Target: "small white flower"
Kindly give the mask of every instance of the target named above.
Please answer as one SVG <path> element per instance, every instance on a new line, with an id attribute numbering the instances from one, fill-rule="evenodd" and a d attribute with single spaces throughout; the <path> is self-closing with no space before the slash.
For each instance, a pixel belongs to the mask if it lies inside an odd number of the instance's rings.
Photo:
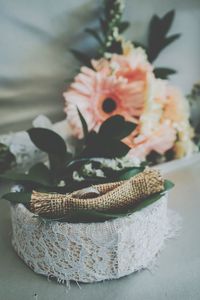
<path id="1" fill-rule="evenodd" d="M 84 164 L 83 171 L 85 173 L 87 174 L 85 175 L 89 175 L 94 173 L 94 169 L 92 168 L 92 164 L 90 163 L 85 165 Z"/>
<path id="2" fill-rule="evenodd" d="M 85 179 L 81 176 L 79 174 L 77 171 L 74 171 L 73 174 L 73 176 L 72 176 L 74 180 L 80 182 L 84 180 Z"/>
<path id="3" fill-rule="evenodd" d="M 15 185 L 11 187 L 11 192 L 20 192 L 24 191 L 24 187 L 21 185 Z"/>
<path id="4" fill-rule="evenodd" d="M 98 169 L 96 171 L 96 176 L 99 177 L 105 177 L 105 176 L 102 170 Z"/>
<path id="5" fill-rule="evenodd" d="M 139 167 L 141 163 L 141 160 L 138 158 L 137 157 L 131 158 L 127 156 L 124 157 L 120 159 L 116 159 L 120 164 L 121 165 L 121 169 L 128 167 Z"/>
<path id="6" fill-rule="evenodd" d="M 111 42 L 109 40 L 106 44 L 107 47 L 111 46 Z"/>
<path id="7" fill-rule="evenodd" d="M 64 187 L 65 185 L 65 184 L 64 180 L 61 180 L 58 185 L 60 187 Z"/>
<path id="8" fill-rule="evenodd" d="M 86 164 L 83 169 L 84 176 L 85 175 L 90 176 L 105 177 L 105 176 L 102 170 L 93 168 L 91 163 L 87 164 Z"/>
<path id="9" fill-rule="evenodd" d="M 116 38 L 114 39 L 118 41 L 120 38 L 119 31 L 117 27 L 114 27 L 113 30 L 113 37 Z"/>

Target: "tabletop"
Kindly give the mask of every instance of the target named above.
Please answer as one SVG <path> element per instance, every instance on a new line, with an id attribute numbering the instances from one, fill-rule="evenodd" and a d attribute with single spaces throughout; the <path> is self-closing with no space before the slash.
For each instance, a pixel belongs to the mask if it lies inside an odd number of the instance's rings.
<path id="1" fill-rule="evenodd" d="M 175 300 L 195 300 L 200 299 L 200 234 L 200 219 L 199 215 L 200 207 L 200 184 L 199 180 L 200 174 L 200 155 L 197 155 L 192 158 L 165 164 L 160 167 L 169 179 L 173 180 L 175 187 L 170 193 L 169 200 L 169 207 L 177 212 L 182 217 L 182 227 L 178 235 L 173 239 L 168 240 L 164 248 L 157 258 L 157 266 L 152 271 L 146 270 L 141 271 L 120 279 L 90 284 L 81 284 L 71 283 L 70 289 L 58 284 L 54 281 L 48 281 L 45 277 L 36 274 L 26 266 L 14 251 L 11 245 L 11 227 L 9 205 L 6 201 L 0 200 L 0 300 L 52 300 L 57 299 L 61 300 L 65 299 L 74 300 L 100 300 L 102 299 L 109 300 L 113 299 L 118 300 L 162 300 L 166 299 Z M 8 187 L 1 185 L 0 192 L 2 195 Z"/>

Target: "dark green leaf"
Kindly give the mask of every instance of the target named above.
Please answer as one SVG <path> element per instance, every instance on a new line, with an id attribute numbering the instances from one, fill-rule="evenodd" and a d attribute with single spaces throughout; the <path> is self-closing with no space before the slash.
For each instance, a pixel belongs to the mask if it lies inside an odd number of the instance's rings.
<path id="1" fill-rule="evenodd" d="M 176 11 L 172 10 L 168 12 L 161 18 L 160 24 L 161 23 L 162 25 L 161 26 L 162 34 L 165 35 L 167 34 L 171 27 L 175 16 L 175 12 Z"/>
<path id="2" fill-rule="evenodd" d="M 79 109 L 77 108 L 80 120 L 82 125 L 84 137 L 85 140 L 88 134 L 88 127 L 86 121 L 83 116 Z"/>
<path id="3" fill-rule="evenodd" d="M 126 155 L 130 149 L 130 148 L 120 140 L 127 136 L 135 129 L 136 125 L 130 122 L 126 121 L 123 116 L 116 115 L 109 118 L 102 124 L 98 133 L 94 132 L 90 132 L 87 136 L 87 138 L 85 142 L 85 146 L 84 150 L 80 153 L 80 158 L 86 158 L 99 157 L 110 158 L 121 157 Z"/>
<path id="4" fill-rule="evenodd" d="M 132 168 L 131 170 L 127 171 L 123 172 L 125 173 L 120 174 L 120 176 L 118 178 L 119 181 L 123 180 L 127 180 L 136 175 L 142 171 L 143 171 L 144 168 Z"/>
<path id="5" fill-rule="evenodd" d="M 121 41 L 118 41 L 114 40 L 111 45 L 112 46 L 109 46 L 106 50 L 106 52 L 118 54 L 123 54 L 122 44 Z"/>
<path id="6" fill-rule="evenodd" d="M 175 34 L 173 35 L 172 35 L 168 37 L 163 41 L 162 45 L 162 49 L 163 49 L 172 43 L 177 39 L 180 38 L 181 34 Z"/>
<path id="7" fill-rule="evenodd" d="M 113 158 L 120 157 L 118 158 L 125 156 L 129 151 L 130 149 L 131 148 L 122 142 L 117 140 L 112 139 L 114 140 L 106 141 L 105 142 L 107 143 L 106 148 L 104 145 L 103 153 L 102 157 Z"/>
<path id="8" fill-rule="evenodd" d="M 44 185 L 48 186 L 52 184 L 52 178 L 51 173 L 47 166 L 46 167 L 43 163 L 39 163 L 35 165 L 29 170 L 28 177 L 31 181 L 38 182 Z"/>
<path id="9" fill-rule="evenodd" d="M 126 21 L 124 21 L 120 23 L 118 29 L 120 34 L 121 33 L 122 33 L 127 30 L 130 26 L 130 22 Z"/>
<path id="10" fill-rule="evenodd" d="M 140 47 L 144 49 L 146 51 L 147 51 L 147 47 L 143 44 L 142 43 L 133 41 L 132 43 L 134 47 Z"/>
<path id="11" fill-rule="evenodd" d="M 108 119 L 103 122 L 99 130 L 99 134 L 107 136 L 107 135 L 112 136 L 112 135 L 115 131 L 116 130 L 120 129 L 124 124 L 125 122 L 125 118 L 123 116 L 119 115 L 115 115 L 108 118 Z"/>
<path id="12" fill-rule="evenodd" d="M 100 45 L 103 45 L 103 42 L 100 36 L 96 30 L 90 28 L 86 28 L 85 31 L 96 39 Z"/>
<path id="13" fill-rule="evenodd" d="M 107 23 L 104 18 L 102 18 L 100 17 L 99 19 L 102 32 L 104 36 L 106 36 L 107 28 Z"/>
<path id="14" fill-rule="evenodd" d="M 98 136 L 94 137 L 92 141 L 90 141 L 90 143 L 86 145 L 86 147 L 81 154 L 81 157 L 85 158 L 100 157 L 107 158 L 111 158 L 122 157 L 126 155 L 130 149 L 127 145 L 122 142 L 121 141 L 110 138 L 111 139 L 103 139 Z"/>
<path id="15" fill-rule="evenodd" d="M 14 193 L 8 193 L 2 196 L 3 199 L 10 201 L 10 202 L 15 204 L 18 203 L 28 204 L 30 201 L 31 197 L 31 193 L 23 192 L 16 192 Z"/>
<path id="16" fill-rule="evenodd" d="M 31 183 L 32 183 L 32 182 L 28 176 L 28 174 L 17 173 L 13 171 L 8 171 L 5 173 L 0 175 L 0 178 L 4 180 L 9 180 L 14 182 L 25 183 L 23 182 Z M 37 181 L 33 183 L 39 184 L 41 182 Z"/>
<path id="17" fill-rule="evenodd" d="M 18 173 L 17 173 L 14 171 L 8 171 L 0 176 L 1 179 L 8 180 L 19 183 L 26 183 L 34 185 L 46 186 L 50 186 L 52 181 L 51 182 L 51 177 L 49 169 L 44 165 L 41 163 L 38 164 L 31 168 L 28 174 Z"/>
<path id="18" fill-rule="evenodd" d="M 124 117 L 119 115 L 116 115 L 109 118 L 104 122 L 102 124 L 99 130 L 99 134 L 104 137 L 109 137 L 111 138 L 120 140 L 126 137 L 131 134 L 136 127 L 136 125 L 135 124 L 131 122 L 125 121 Z"/>
<path id="19" fill-rule="evenodd" d="M 149 61 L 152 62 L 156 59 L 162 50 L 174 41 L 180 37 L 180 34 L 176 34 L 169 37 L 166 36 L 172 24 L 174 17 L 174 11 L 170 11 L 162 18 L 160 18 L 156 15 L 153 16 L 150 22 L 149 28 L 148 41 L 148 45 L 147 50 Z"/>
<path id="20" fill-rule="evenodd" d="M 174 183 L 169 180 L 165 180 L 164 183 L 164 191 L 167 191 L 171 189 L 175 186 Z"/>
<path id="21" fill-rule="evenodd" d="M 167 79 L 168 79 L 168 77 L 177 73 L 176 70 L 168 68 L 164 68 L 165 67 L 161 68 L 156 68 L 154 69 L 154 73 L 156 78 Z"/>
<path id="22" fill-rule="evenodd" d="M 48 153 L 49 154 L 58 155 L 63 157 L 67 155 L 66 150 L 66 145 L 64 141 L 61 137 L 61 136 L 54 132 L 54 131 L 44 128 L 32 128 L 28 130 L 28 133 L 33 143 L 41 150 Z"/>
<path id="23" fill-rule="evenodd" d="M 74 49 L 70 49 L 70 51 L 74 56 L 77 59 L 84 65 L 85 65 L 89 67 L 91 67 L 91 58 L 86 54 L 80 51 Z"/>

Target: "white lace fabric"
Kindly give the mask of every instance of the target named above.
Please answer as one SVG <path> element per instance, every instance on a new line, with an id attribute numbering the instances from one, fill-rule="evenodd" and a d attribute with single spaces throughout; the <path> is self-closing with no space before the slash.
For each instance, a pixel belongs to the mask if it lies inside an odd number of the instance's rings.
<path id="1" fill-rule="evenodd" d="M 37 273 L 48 276 L 53 276 L 59 281 L 67 281 L 94 282 L 109 279 L 115 279 L 148 267 L 154 259 L 163 246 L 165 239 L 171 235 L 171 229 L 168 216 L 167 201 L 167 194 L 158 201 L 140 211 L 136 212 L 129 216 L 101 223 L 83 223 L 77 224 L 45 221 L 36 217 L 21 204 L 16 205 L 11 207 L 12 225 L 13 230 L 12 243 L 16 251 L 26 264 Z"/>

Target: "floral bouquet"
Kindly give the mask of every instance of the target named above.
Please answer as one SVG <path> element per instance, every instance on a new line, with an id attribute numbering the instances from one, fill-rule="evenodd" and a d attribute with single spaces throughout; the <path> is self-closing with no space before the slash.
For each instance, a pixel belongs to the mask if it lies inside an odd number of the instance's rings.
<path id="1" fill-rule="evenodd" d="M 154 68 L 152 63 L 163 49 L 177 39 L 181 35 L 177 34 L 169 36 L 167 34 L 173 21 L 174 15 L 174 11 L 169 12 L 162 19 L 155 15 L 152 19 L 149 26 L 148 45 L 144 46 L 138 43 L 125 40 L 121 34 L 129 26 L 128 22 L 122 21 L 122 15 L 124 7 L 123 1 L 110 1 L 105 1 L 103 14 L 100 18 L 101 30 L 97 31 L 90 28 L 85 30 L 90 34 L 98 41 L 99 45 L 98 51 L 94 58 L 90 58 L 76 50 L 72 50 L 74 55 L 86 64 L 81 70 L 69 88 L 64 94 L 65 102 L 65 111 L 74 136 L 81 138 L 83 134 L 76 107 L 82 112 L 90 130 L 98 130 L 101 124 L 109 117 L 117 114 L 122 115 L 126 120 L 136 124 L 135 130 L 123 141 L 130 147 L 129 156 L 135 157 L 155 163 L 190 155 L 197 150 L 193 141 L 194 133 L 189 121 L 190 114 L 188 101 L 177 88 L 173 86 L 167 81 L 167 77 L 176 72 L 168 68 Z"/>

